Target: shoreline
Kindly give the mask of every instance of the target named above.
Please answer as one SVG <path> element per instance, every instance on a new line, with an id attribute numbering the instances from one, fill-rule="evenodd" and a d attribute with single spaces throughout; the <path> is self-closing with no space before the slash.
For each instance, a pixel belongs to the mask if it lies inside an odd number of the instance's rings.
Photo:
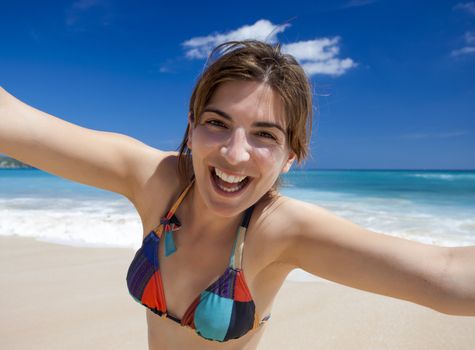
<path id="1" fill-rule="evenodd" d="M 36 241 L 32 238 L 9 236 L 0 236 L 0 289 L 2 293 L 0 304 L 2 311 L 0 318 L 0 349 L 32 349 L 32 344 L 39 349 L 147 349 L 147 334 L 145 312 L 128 294 L 125 279 L 128 266 L 135 253 L 134 249 L 118 248 L 92 248 L 74 247 Z M 286 281 L 276 297 L 270 321 L 260 343 L 259 350 L 276 349 L 309 349 L 394 350 L 398 349 L 469 350 L 475 348 L 475 317 L 450 316 L 407 302 L 349 288 L 331 283 Z"/>

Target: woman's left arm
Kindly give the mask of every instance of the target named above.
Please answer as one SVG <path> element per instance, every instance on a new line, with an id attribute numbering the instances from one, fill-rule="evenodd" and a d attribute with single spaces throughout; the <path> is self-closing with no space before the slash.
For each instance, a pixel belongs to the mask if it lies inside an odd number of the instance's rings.
<path id="1" fill-rule="evenodd" d="M 446 314 L 456 315 L 475 316 L 475 246 L 467 247 L 440 247 L 378 233 L 365 229 L 316 206 L 295 200 L 288 200 L 286 213 L 292 218 L 292 234 L 279 260 L 331 281 L 351 287 L 416 303 Z"/>
<path id="2" fill-rule="evenodd" d="M 450 306 L 449 313 L 455 315 L 475 316 L 475 246 L 469 246 L 465 247 L 446 247 L 448 256 L 448 267 L 446 273 L 446 283 L 449 285 L 448 290 Z"/>

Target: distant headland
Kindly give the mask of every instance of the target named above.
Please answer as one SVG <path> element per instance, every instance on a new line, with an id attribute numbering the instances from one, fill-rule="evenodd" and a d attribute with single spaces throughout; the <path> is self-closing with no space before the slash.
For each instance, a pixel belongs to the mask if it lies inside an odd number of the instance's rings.
<path id="1" fill-rule="evenodd" d="M 0 155 L 0 169 L 7 169 L 34 168 L 30 166 L 15 159 L 6 156 Z"/>

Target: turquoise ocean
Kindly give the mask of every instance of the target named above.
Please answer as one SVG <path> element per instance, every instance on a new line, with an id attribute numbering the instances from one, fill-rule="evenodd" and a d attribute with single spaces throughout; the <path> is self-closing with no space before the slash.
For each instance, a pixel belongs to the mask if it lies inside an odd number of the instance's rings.
<path id="1" fill-rule="evenodd" d="M 446 246 L 458 246 L 475 245 L 475 171 L 367 170 L 297 170 L 285 175 L 281 192 L 285 195 L 321 206 L 364 227 L 379 232 L 425 243 Z M 0 235 L 33 237 L 39 240 L 68 245 L 91 247 L 128 247 L 136 249 L 140 246 L 142 234 L 141 222 L 132 204 L 125 198 L 119 195 L 69 181 L 35 169 L 0 169 Z"/>

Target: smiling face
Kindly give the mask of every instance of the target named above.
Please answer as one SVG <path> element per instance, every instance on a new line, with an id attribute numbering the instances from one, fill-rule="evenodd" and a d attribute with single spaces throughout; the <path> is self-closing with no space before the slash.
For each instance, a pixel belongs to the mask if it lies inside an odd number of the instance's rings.
<path id="1" fill-rule="evenodd" d="M 280 174 L 289 170 L 295 157 L 288 147 L 286 128 L 286 116 L 278 94 L 268 84 L 251 81 L 231 81 L 220 85 L 199 117 L 195 127 L 191 121 L 188 146 L 192 151 L 192 158 L 197 190 L 205 205 L 214 212 L 225 217 L 237 215 L 259 200 L 264 194 L 270 190 Z"/>

